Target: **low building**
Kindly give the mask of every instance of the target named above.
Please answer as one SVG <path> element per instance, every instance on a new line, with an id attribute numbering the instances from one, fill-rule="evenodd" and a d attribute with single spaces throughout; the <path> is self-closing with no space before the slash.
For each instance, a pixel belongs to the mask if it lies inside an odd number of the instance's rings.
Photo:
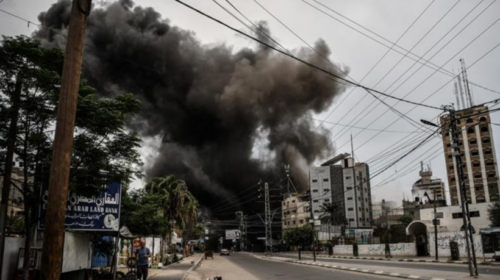
<path id="1" fill-rule="evenodd" d="M 309 198 L 307 194 L 292 194 L 282 202 L 282 214 L 283 230 L 287 229 L 292 228 L 302 227 L 309 224 L 310 215 L 311 215 Z"/>

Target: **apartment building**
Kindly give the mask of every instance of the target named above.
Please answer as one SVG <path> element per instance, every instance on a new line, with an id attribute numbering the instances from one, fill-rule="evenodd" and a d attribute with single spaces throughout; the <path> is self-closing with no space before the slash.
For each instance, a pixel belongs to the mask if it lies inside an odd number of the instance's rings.
<path id="1" fill-rule="evenodd" d="M 465 176 L 465 185 L 468 203 L 482 203 L 494 201 L 500 198 L 500 191 L 498 171 L 489 110 L 487 106 L 480 105 L 456 111 L 457 127 L 459 134 L 459 144 Z M 451 205 L 459 205 L 461 200 L 462 195 L 458 186 L 459 179 L 456 160 L 452 152 L 452 141 L 449 118 L 449 114 L 441 116 L 440 122 L 443 129 L 442 136 L 446 162 L 451 200 Z"/>
<path id="2" fill-rule="evenodd" d="M 332 203 L 338 207 L 338 216 L 343 217 L 347 228 L 369 228 L 373 219 L 371 209 L 371 195 L 368 164 L 362 163 L 355 163 L 352 157 L 348 154 L 341 154 L 324 163 L 320 166 L 311 168 L 310 173 L 310 179 L 311 205 L 313 215 L 322 215 L 321 206 L 325 203 Z"/>
<path id="3" fill-rule="evenodd" d="M 295 193 L 291 195 L 282 201 L 282 214 L 283 230 L 291 228 L 295 228 L 304 226 L 308 224 L 310 217 L 311 213 L 310 208 L 309 195 L 305 194 L 299 194 Z"/>

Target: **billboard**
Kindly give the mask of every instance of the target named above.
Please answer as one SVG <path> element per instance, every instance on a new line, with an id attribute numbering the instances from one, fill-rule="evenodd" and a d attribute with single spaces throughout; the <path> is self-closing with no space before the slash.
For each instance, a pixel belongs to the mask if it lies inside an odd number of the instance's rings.
<path id="1" fill-rule="evenodd" d="M 121 196 L 121 185 L 115 182 L 109 184 L 106 189 L 97 196 L 87 197 L 79 195 L 73 191 L 69 191 L 67 202 L 65 224 L 66 229 L 81 231 L 119 231 Z M 39 229 L 42 230 L 45 228 L 45 215 L 49 194 L 46 185 L 42 189 L 42 200 L 40 208 L 40 214 Z"/>
<path id="2" fill-rule="evenodd" d="M 241 233 L 241 231 L 239 230 L 226 230 L 225 233 L 225 239 L 227 240 L 231 240 L 240 239 Z"/>

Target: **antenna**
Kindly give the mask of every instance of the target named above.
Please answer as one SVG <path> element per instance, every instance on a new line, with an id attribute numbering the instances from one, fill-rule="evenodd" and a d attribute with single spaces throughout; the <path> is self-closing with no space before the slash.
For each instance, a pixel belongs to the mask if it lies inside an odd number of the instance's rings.
<path id="1" fill-rule="evenodd" d="M 461 77 L 460 72 L 457 76 L 457 82 L 462 103 L 462 109 L 465 109 L 467 106 L 466 102 L 465 104 L 463 89 L 462 88 Z"/>
<path id="2" fill-rule="evenodd" d="M 351 133 L 351 149 L 353 164 L 353 168 L 355 165 L 355 158 L 353 144 L 353 138 Z"/>
<path id="3" fill-rule="evenodd" d="M 457 104 L 456 108 L 457 110 L 461 110 L 460 105 L 459 96 L 457 86 L 456 80 L 454 83 L 454 94 L 456 98 Z"/>
<path id="4" fill-rule="evenodd" d="M 471 107 L 474 105 L 473 102 L 469 86 L 467 74 L 464 59 L 462 58 L 460 59 L 462 70 L 462 78 L 464 86 L 464 90 L 466 95 L 469 102 L 469 106 Z"/>

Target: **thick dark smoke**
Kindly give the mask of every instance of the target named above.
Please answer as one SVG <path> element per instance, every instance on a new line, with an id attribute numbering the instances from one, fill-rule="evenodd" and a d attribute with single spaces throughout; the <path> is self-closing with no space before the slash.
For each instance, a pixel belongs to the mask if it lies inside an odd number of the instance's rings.
<path id="1" fill-rule="evenodd" d="M 147 177 L 175 174 L 186 179 L 201 201 L 209 205 L 216 197 L 234 193 L 255 183 L 260 179 L 282 177 L 283 165 L 287 163 L 295 167 L 293 175 L 297 185 L 303 189 L 307 184 L 307 176 L 297 167 L 331 155 L 333 151 L 327 131 L 315 127 L 309 116 L 324 111 L 345 88 L 341 85 L 297 62 L 260 46 L 254 49 L 246 48 L 235 52 L 230 46 L 223 45 L 207 46 L 198 41 L 193 33 L 170 24 L 155 9 L 136 6 L 131 0 L 115 2 L 105 8 L 95 8 L 89 16 L 84 63 L 83 76 L 106 97 L 121 92 L 132 92 L 143 101 L 143 110 L 139 117 L 130 122 L 130 127 L 145 136 L 160 136 L 162 140 L 156 160 L 146 172 Z M 39 15 L 39 20 L 43 25 L 65 33 L 68 25 L 71 1 L 61 0 Z M 299 57 L 337 74 L 342 75 L 336 68 L 308 49 L 302 49 L 295 52 Z M 41 28 L 34 35 L 47 46 L 65 47 L 65 37 Z M 331 51 L 323 40 L 319 40 L 315 46 L 323 56 L 328 57 Z M 267 28 L 266 24 L 260 23 L 261 28 Z"/>

